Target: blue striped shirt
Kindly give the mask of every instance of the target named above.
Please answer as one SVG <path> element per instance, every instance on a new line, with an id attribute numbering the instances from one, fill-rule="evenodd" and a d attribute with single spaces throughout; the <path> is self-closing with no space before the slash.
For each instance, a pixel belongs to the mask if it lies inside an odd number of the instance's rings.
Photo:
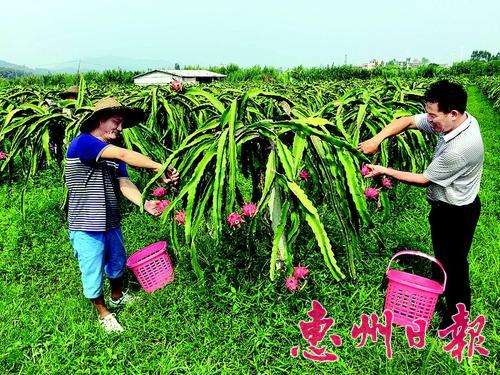
<path id="1" fill-rule="evenodd" d="M 120 190 L 119 185 L 119 178 L 128 178 L 126 165 L 123 161 L 111 159 L 104 159 L 100 157 L 103 151 L 109 144 L 90 134 L 81 133 L 71 141 L 66 155 L 65 182 L 69 192 L 68 211 L 69 230 L 100 231 L 105 231 L 119 226 L 121 218 L 119 207 Z"/>

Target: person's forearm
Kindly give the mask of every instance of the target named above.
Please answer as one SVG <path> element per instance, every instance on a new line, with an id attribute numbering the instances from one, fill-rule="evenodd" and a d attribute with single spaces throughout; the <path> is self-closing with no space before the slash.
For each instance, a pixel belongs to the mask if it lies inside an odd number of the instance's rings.
<path id="1" fill-rule="evenodd" d="M 141 193 L 134 183 L 127 179 L 121 179 L 120 184 L 120 189 L 123 195 L 129 200 L 138 206 L 141 207 L 142 203 L 142 197 Z"/>
<path id="2" fill-rule="evenodd" d="M 148 157 L 137 152 L 130 150 L 126 150 L 123 156 L 122 160 L 127 164 L 132 166 L 157 170 L 162 167 L 162 164 L 154 161 Z"/>
<path id="3" fill-rule="evenodd" d="M 393 178 L 399 181 L 412 185 L 420 186 L 424 187 L 428 186 L 430 181 L 422 174 L 415 173 L 396 170 L 391 168 L 384 168 L 384 174 Z"/>
<path id="4" fill-rule="evenodd" d="M 374 138 L 380 143 L 385 139 L 392 136 L 396 135 L 402 132 L 408 128 L 411 124 L 410 117 L 403 117 L 401 118 L 395 119 L 389 124 L 382 129 Z"/>

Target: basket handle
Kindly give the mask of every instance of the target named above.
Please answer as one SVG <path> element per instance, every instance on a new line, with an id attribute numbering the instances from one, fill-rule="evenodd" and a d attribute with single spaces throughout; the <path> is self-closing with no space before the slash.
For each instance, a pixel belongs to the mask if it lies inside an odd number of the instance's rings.
<path id="1" fill-rule="evenodd" d="M 386 272 L 386 273 L 389 271 L 392 261 L 397 257 L 401 255 L 414 255 L 422 257 L 434 262 L 439 266 L 442 271 L 444 275 L 444 279 L 442 287 L 444 292 L 446 286 L 447 280 L 447 274 L 442 264 L 439 260 L 432 256 L 422 252 L 410 250 L 404 250 L 395 254 L 391 259 L 387 267 Z"/>

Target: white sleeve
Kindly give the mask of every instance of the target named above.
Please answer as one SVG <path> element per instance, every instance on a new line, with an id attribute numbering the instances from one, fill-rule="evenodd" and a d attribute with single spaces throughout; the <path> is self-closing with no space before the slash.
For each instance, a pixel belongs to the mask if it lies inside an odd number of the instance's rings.
<path id="1" fill-rule="evenodd" d="M 430 124 L 427 119 L 427 114 L 425 113 L 420 113 L 422 114 L 417 114 L 413 116 L 415 124 L 419 130 L 429 133 L 435 133 L 435 132 Z"/>

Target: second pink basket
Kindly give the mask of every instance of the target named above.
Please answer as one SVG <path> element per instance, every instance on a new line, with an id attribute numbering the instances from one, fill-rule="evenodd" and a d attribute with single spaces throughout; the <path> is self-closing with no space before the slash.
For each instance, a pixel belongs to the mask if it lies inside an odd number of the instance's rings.
<path id="1" fill-rule="evenodd" d="M 137 251 L 130 256 L 127 261 L 127 265 L 132 271 L 143 288 L 146 292 L 150 293 L 160 288 L 173 281 L 174 277 L 173 266 L 169 256 L 166 251 L 167 247 L 167 241 L 161 241 L 148 245 L 148 246 Z"/>
<path id="2" fill-rule="evenodd" d="M 445 291 L 447 277 L 445 269 L 439 261 L 434 257 L 418 251 L 405 250 L 397 253 L 392 257 L 387 268 L 386 273 L 389 280 L 386 294 L 385 305 L 385 309 L 393 311 L 393 322 L 398 326 L 412 325 L 415 320 L 420 318 L 426 320 L 426 329 L 428 328 L 434 312 L 436 303 L 439 296 Z M 440 268 L 444 275 L 444 280 L 442 285 L 436 281 L 420 276 L 390 268 L 392 261 L 400 255 L 416 255 L 430 260 L 436 263 Z"/>

